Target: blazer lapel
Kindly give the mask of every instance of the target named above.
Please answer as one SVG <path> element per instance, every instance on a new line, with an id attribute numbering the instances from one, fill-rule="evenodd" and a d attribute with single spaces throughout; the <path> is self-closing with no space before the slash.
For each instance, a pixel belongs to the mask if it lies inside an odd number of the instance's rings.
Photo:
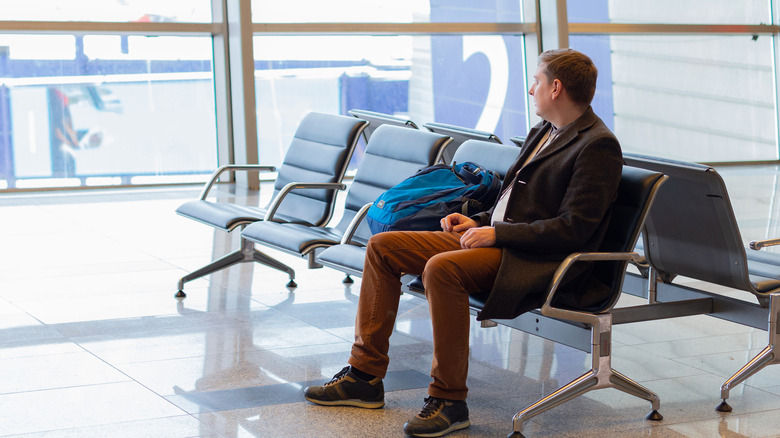
<path id="1" fill-rule="evenodd" d="M 597 119 L 590 106 L 583 115 L 576 120 L 569 126 L 562 129 L 547 147 L 540 151 L 537 156 L 533 158 L 529 164 L 546 158 L 569 145 L 578 137 L 580 132 L 588 128 L 593 125 Z M 549 126 L 549 122 L 544 124 Z"/>
<path id="2" fill-rule="evenodd" d="M 515 176 L 522 164 L 526 162 L 528 156 L 534 151 L 536 146 L 543 136 L 546 131 L 550 128 L 551 124 L 545 121 L 543 121 L 533 127 L 529 132 L 520 154 L 514 163 L 508 170 L 505 178 L 502 183 L 502 192 L 510 185 L 514 182 Z"/>
<path id="3" fill-rule="evenodd" d="M 523 150 L 517 160 L 517 163 L 524 163 L 528 157 L 536 148 L 538 142 L 542 140 L 546 131 L 550 129 L 551 125 L 549 122 L 544 121 L 533 128 L 529 133 L 528 137 L 525 142 Z"/>

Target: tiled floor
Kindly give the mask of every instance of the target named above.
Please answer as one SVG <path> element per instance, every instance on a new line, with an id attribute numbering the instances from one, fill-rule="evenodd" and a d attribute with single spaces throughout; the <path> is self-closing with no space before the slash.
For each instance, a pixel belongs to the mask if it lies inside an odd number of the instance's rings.
<path id="1" fill-rule="evenodd" d="M 300 389 L 311 381 L 325 381 L 345 364 L 351 342 L 360 279 L 351 287 L 341 284 L 342 274 L 329 269 L 307 270 L 305 260 L 274 253 L 296 268 L 298 287 L 293 293 L 285 288 L 286 275 L 261 266 L 243 265 L 187 284 L 188 298 L 180 302 L 173 297 L 179 277 L 237 246 L 236 238 L 175 215 L 177 205 L 196 196 L 197 188 L 37 195 L 0 195 L 0 436 L 51 437 L 402 437 L 401 424 L 419 410 L 429 378 L 432 338 L 425 300 L 403 296 L 396 331 L 391 340 L 391 371 L 387 379 L 387 406 L 380 410 L 319 407 L 304 401 Z M 613 390 L 595 391 L 532 419 L 523 427 L 526 437 L 780 437 L 780 367 L 766 369 L 731 392 L 732 414 L 716 413 L 720 384 L 765 344 L 765 332 L 704 316 L 620 326 L 614 330 L 614 367 L 659 393 L 664 421 L 655 424 L 644 420 L 650 404 Z M 513 413 L 583 372 L 590 363 L 588 354 L 504 327 L 481 328 L 475 323 L 471 333 L 470 396 L 472 427 L 452 437 L 504 437 L 511 431 Z M 723 168 L 746 240 L 778 236 L 777 168 Z"/>

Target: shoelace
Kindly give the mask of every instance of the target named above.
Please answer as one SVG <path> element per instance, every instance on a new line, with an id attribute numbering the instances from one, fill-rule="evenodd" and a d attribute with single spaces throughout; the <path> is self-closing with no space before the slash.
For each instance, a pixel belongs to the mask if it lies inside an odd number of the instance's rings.
<path id="1" fill-rule="evenodd" d="M 351 367 L 345 367 L 333 377 L 331 381 L 325 384 L 325 386 L 328 386 L 336 383 L 344 376 L 349 372 L 350 368 Z"/>
<path id="2" fill-rule="evenodd" d="M 422 410 L 419 415 L 422 418 L 427 418 L 435 414 L 438 409 L 443 405 L 444 401 L 434 397 L 430 396 L 424 399 L 425 404 Z"/>

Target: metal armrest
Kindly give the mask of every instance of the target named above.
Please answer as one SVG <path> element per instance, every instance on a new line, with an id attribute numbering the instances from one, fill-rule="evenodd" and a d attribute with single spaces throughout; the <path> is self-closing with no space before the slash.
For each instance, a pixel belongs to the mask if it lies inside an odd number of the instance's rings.
<path id="1" fill-rule="evenodd" d="M 364 205 L 356 214 L 350 222 L 341 239 L 340 244 L 350 244 L 352 239 L 360 224 L 365 217 L 371 205 L 373 205 L 373 202 Z"/>
<path id="2" fill-rule="evenodd" d="M 345 190 L 347 186 L 342 183 L 307 183 L 294 182 L 286 184 L 268 206 L 268 210 L 264 219 L 265 220 L 273 220 L 273 216 L 283 200 L 288 194 L 294 190 L 305 189 L 328 189 Z"/>
<path id="3" fill-rule="evenodd" d="M 553 277 L 546 301 L 541 308 L 541 313 L 546 316 L 594 325 L 598 324 L 598 316 L 590 313 L 566 309 L 556 308 L 551 305 L 555 295 L 567 272 L 574 263 L 582 261 L 617 261 L 640 262 L 641 256 L 634 252 L 627 253 L 619 252 L 615 253 L 575 253 L 570 255 L 560 264 Z"/>
<path id="4" fill-rule="evenodd" d="M 500 139 L 494 134 L 490 132 L 478 130 L 460 126 L 434 122 L 424 123 L 423 126 L 430 131 L 446 135 L 453 133 L 466 136 L 470 138 L 471 137 L 485 141 L 493 141 L 499 143 L 501 143 Z"/>
<path id="5" fill-rule="evenodd" d="M 629 263 L 636 267 L 640 269 L 648 269 L 650 265 L 647 261 L 646 257 L 642 256 L 644 255 L 640 255 L 635 259 L 629 260 Z"/>
<path id="6" fill-rule="evenodd" d="M 200 200 L 205 200 L 209 192 L 220 176 L 223 173 L 227 171 L 235 171 L 240 170 L 247 171 L 270 172 L 276 171 L 276 166 L 260 165 L 225 165 L 218 168 L 212 175 L 210 179 L 206 184 L 200 196 Z"/>
<path id="7" fill-rule="evenodd" d="M 763 248 L 773 246 L 780 245 L 780 239 L 768 239 L 770 240 L 756 241 L 752 241 L 749 243 L 749 247 L 754 250 L 759 250 Z"/>

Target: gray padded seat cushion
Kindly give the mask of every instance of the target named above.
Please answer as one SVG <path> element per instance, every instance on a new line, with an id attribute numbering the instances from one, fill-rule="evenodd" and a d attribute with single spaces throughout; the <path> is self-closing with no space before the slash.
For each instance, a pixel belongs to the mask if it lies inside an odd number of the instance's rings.
<path id="1" fill-rule="evenodd" d="M 455 153 L 452 161 L 459 163 L 470 161 L 478 164 L 499 174 L 502 179 L 506 176 L 506 172 L 516 160 L 522 150 L 516 146 L 477 140 L 468 140 L 461 145 Z"/>
<path id="2" fill-rule="evenodd" d="M 328 265 L 335 268 L 342 267 L 348 270 L 362 272 L 364 266 L 366 247 L 352 244 L 339 244 L 330 247 L 321 252 L 316 259 L 321 262 L 325 261 Z"/>
<path id="3" fill-rule="evenodd" d="M 746 253 L 748 261 L 749 273 L 764 277 L 771 278 L 780 280 L 780 254 L 766 251 L 758 251 L 750 249 L 746 249 Z"/>
<path id="4" fill-rule="evenodd" d="M 333 228 L 319 227 L 314 227 L 297 224 L 260 221 L 248 226 L 242 233 L 242 237 L 246 237 L 250 240 L 261 241 L 263 245 L 295 253 L 304 254 L 313 246 L 334 245 L 341 240 L 341 232 Z"/>
<path id="5" fill-rule="evenodd" d="M 265 215 L 266 208 L 256 208 L 227 203 L 217 203 L 201 200 L 190 201 L 180 206 L 176 211 L 178 214 L 223 230 L 229 231 L 241 225 L 262 220 Z M 275 220 L 298 223 L 309 224 L 297 218 L 276 213 Z"/>
<path id="6" fill-rule="evenodd" d="M 748 263 L 748 270 L 751 283 L 753 284 L 757 291 L 764 293 L 770 293 L 775 290 L 780 289 L 780 254 L 764 251 L 758 251 L 746 248 L 746 252 Z"/>
<path id="7" fill-rule="evenodd" d="M 748 276 L 753 286 L 758 292 L 763 293 L 769 294 L 780 290 L 780 280 L 768 278 L 762 276 L 754 275 L 752 273 Z"/>

